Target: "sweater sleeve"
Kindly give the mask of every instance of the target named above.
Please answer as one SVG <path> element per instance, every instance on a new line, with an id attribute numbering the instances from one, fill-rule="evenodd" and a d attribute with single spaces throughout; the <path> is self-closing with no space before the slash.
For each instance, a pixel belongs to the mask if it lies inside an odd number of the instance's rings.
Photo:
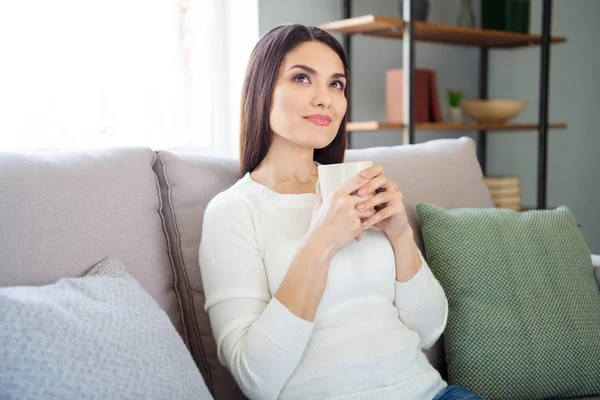
<path id="1" fill-rule="evenodd" d="M 200 265 L 206 299 L 205 308 L 208 312 L 217 346 L 218 357 L 221 363 L 228 368 L 245 395 L 251 399 L 276 399 L 299 362 L 310 337 L 314 324 L 296 316 L 270 294 L 264 263 L 260 252 L 250 211 L 243 202 L 216 196 L 205 211 L 199 255 Z"/>
<path id="2" fill-rule="evenodd" d="M 395 282 L 395 298 L 394 305 L 398 310 L 400 319 L 408 328 L 417 332 L 421 339 L 421 345 L 422 349 L 426 349 L 432 346 L 444 331 L 446 325 L 448 313 L 448 303 L 443 289 L 437 279 L 435 278 L 421 252 L 419 250 L 422 266 L 412 279 L 406 282 Z"/>

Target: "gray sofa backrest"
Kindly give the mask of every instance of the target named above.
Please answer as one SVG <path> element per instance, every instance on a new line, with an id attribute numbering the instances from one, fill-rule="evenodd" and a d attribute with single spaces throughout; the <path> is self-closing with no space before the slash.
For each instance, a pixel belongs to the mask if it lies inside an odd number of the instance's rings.
<path id="1" fill-rule="evenodd" d="M 161 204 L 156 177 L 151 168 L 156 154 L 148 148 L 124 148 L 82 151 L 40 152 L 0 152 L 0 252 L 2 259 L 0 266 L 0 286 L 50 284 L 61 278 L 82 276 L 94 265 L 106 257 L 118 258 L 127 266 L 127 270 L 159 304 L 165 310 L 180 333 L 185 336 L 181 308 L 174 287 L 174 274 L 167 247 L 160 210 Z"/>

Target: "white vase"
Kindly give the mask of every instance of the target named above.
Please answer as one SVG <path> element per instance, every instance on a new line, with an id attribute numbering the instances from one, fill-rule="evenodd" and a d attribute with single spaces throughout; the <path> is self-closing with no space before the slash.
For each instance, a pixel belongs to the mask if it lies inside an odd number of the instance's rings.
<path id="1" fill-rule="evenodd" d="M 450 121 L 458 123 L 462 122 L 463 116 L 462 109 L 459 107 L 450 107 L 449 116 L 450 114 Z"/>

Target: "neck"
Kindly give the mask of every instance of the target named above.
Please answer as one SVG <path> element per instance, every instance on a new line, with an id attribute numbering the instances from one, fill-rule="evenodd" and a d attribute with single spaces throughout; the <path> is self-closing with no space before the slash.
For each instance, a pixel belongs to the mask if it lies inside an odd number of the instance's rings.
<path id="1" fill-rule="evenodd" d="M 302 193 L 306 191 L 306 187 L 314 187 L 315 183 L 318 178 L 317 167 L 313 159 L 313 149 L 300 146 L 274 134 L 273 141 L 267 154 L 263 160 L 251 174 L 253 179 L 266 186 L 276 191 L 284 193 Z"/>

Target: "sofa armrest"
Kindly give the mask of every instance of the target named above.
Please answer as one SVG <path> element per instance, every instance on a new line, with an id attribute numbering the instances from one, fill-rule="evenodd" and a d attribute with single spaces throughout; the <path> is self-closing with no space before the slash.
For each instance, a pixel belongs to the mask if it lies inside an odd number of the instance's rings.
<path id="1" fill-rule="evenodd" d="M 596 255 L 592 254 L 591 256 L 592 260 L 592 263 L 594 267 L 594 271 L 595 277 L 599 287 L 600 287 L 600 255 Z"/>

